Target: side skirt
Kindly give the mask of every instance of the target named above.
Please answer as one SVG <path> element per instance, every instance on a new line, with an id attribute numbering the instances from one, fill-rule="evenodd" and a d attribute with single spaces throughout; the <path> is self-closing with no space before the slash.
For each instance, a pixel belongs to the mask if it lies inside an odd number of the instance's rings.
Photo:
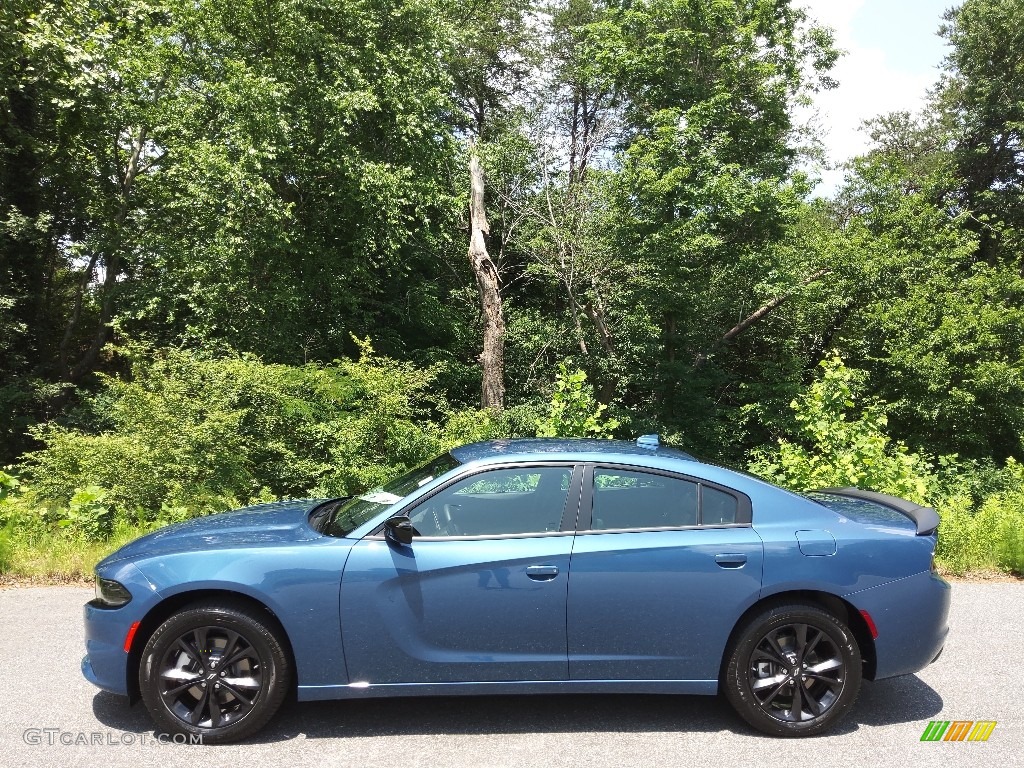
<path id="1" fill-rule="evenodd" d="M 400 683 L 374 684 L 357 682 L 346 685 L 312 686 L 298 686 L 298 701 L 311 701 L 387 697 L 424 696 L 489 695 L 603 693 L 674 694 L 715 695 L 718 689 L 718 680 L 574 680 L 570 681 L 516 681 L 428 683 Z"/>

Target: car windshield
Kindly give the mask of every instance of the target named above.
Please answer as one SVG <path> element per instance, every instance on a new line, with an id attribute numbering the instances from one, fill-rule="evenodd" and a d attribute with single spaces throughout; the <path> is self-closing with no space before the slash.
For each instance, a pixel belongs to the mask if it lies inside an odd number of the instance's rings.
<path id="1" fill-rule="evenodd" d="M 389 506 L 399 501 L 432 480 L 459 465 L 458 461 L 450 454 L 446 453 L 367 493 L 338 502 L 322 530 L 325 534 L 337 537 L 344 537 Z"/>

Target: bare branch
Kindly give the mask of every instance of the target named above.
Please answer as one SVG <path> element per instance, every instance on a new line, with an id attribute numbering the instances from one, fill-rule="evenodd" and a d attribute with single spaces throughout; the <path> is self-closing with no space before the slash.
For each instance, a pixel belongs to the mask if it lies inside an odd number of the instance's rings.
<path id="1" fill-rule="evenodd" d="M 730 329 L 717 340 L 711 349 L 716 348 L 730 341 L 750 327 L 764 318 L 794 295 L 797 289 L 820 279 L 832 271 L 826 268 L 817 271 L 800 282 L 790 291 L 774 298 L 757 309 Z M 698 354 L 693 366 L 699 368 L 709 359 L 711 351 Z"/>

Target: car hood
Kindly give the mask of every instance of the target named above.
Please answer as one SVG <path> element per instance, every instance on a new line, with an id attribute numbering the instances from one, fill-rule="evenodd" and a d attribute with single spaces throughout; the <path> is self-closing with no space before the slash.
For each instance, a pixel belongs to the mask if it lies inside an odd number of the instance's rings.
<path id="1" fill-rule="evenodd" d="M 311 528 L 307 522 L 309 511 L 327 499 L 304 499 L 258 505 L 229 512 L 220 513 L 167 526 L 130 542 L 103 560 L 98 567 L 116 561 L 186 551 L 253 545 L 271 545 L 319 538 L 321 534 Z"/>

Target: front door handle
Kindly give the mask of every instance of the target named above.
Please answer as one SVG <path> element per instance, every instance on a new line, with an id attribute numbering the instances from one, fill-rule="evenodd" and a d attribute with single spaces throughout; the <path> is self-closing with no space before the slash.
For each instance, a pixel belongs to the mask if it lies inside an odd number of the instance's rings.
<path id="1" fill-rule="evenodd" d="M 715 560 L 718 565 L 723 568 L 741 568 L 747 561 L 747 555 L 740 553 L 724 553 L 716 555 Z"/>
<path id="2" fill-rule="evenodd" d="M 526 572 L 528 577 L 537 581 L 547 581 L 555 578 L 558 574 L 558 567 L 551 565 L 534 565 L 527 567 Z"/>

